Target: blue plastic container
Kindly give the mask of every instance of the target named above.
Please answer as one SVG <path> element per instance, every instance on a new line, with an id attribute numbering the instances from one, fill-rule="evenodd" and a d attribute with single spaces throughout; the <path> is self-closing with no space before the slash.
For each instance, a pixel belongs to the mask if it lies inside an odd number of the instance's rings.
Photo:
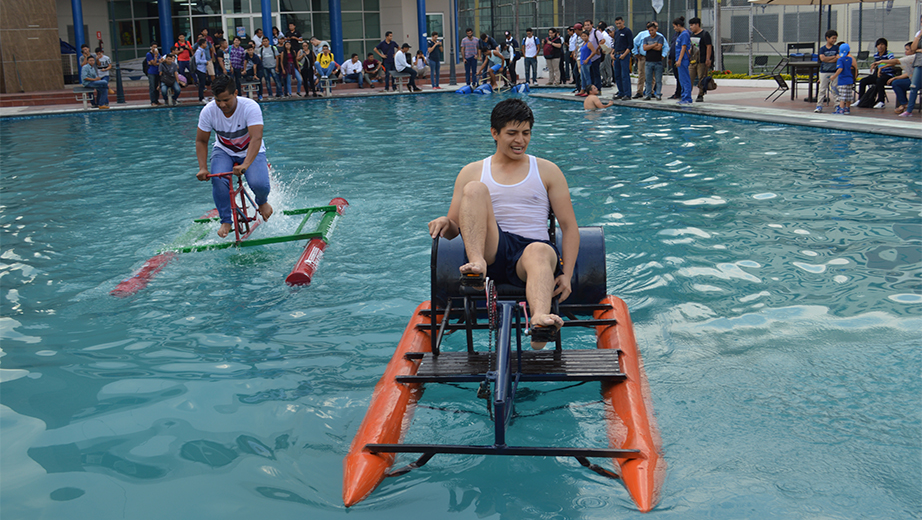
<path id="1" fill-rule="evenodd" d="M 472 88 L 470 85 L 466 85 L 454 91 L 457 94 L 469 94 L 472 92 Z"/>
<path id="2" fill-rule="evenodd" d="M 473 90 L 473 93 L 478 94 L 492 94 L 493 90 L 489 83 L 486 83 L 482 85 Z"/>

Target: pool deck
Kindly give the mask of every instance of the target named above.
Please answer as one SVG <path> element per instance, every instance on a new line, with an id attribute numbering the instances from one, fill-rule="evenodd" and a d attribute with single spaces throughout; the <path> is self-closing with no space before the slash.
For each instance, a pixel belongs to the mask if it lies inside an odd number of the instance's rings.
<path id="1" fill-rule="evenodd" d="M 774 81 L 756 80 L 718 80 L 718 89 L 707 94 L 704 103 L 695 103 L 690 106 L 679 106 L 675 101 L 664 99 L 674 91 L 674 84 L 669 77 L 663 89 L 665 95 L 663 101 L 617 101 L 615 107 L 679 112 L 707 116 L 814 127 L 831 130 L 877 134 L 922 140 L 922 118 L 918 109 L 911 118 L 901 118 L 894 114 L 892 101 L 883 109 L 865 109 L 853 108 L 850 116 L 834 115 L 832 106 L 824 107 L 825 113 L 813 113 L 815 105 L 799 98 L 791 100 L 790 90 L 773 102 L 765 99 L 775 88 Z M 446 81 L 442 90 L 432 90 L 425 79 L 422 83 L 423 92 L 419 94 L 384 93 L 380 88 L 359 90 L 351 86 L 334 88 L 333 97 L 319 98 L 297 97 L 267 100 L 262 103 L 317 102 L 351 97 L 417 95 L 450 93 L 462 85 L 449 86 Z M 0 107 L 0 118 L 30 117 L 88 112 L 78 103 L 63 105 Z M 547 89 L 539 86 L 530 91 L 534 97 L 582 103 L 583 99 L 558 89 Z M 123 104 L 112 103 L 110 112 L 127 110 L 168 110 L 170 107 L 153 107 L 146 101 L 128 101 Z M 613 93 L 612 89 L 605 88 L 601 97 L 606 103 Z M 177 107 L 201 106 L 193 99 Z M 799 95 L 806 96 L 803 84 Z"/>

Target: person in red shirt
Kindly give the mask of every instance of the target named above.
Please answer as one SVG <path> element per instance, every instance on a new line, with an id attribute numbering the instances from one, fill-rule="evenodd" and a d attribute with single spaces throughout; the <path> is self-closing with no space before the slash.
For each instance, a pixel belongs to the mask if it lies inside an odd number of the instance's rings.
<path id="1" fill-rule="evenodd" d="M 194 73 L 187 73 L 187 71 L 191 71 L 191 58 L 193 50 L 190 42 L 186 40 L 186 36 L 185 33 L 179 33 L 178 40 L 174 45 L 173 52 L 176 56 L 179 74 L 180 74 L 187 78 L 189 82 L 194 84 L 195 80 L 194 81 L 195 76 Z"/>

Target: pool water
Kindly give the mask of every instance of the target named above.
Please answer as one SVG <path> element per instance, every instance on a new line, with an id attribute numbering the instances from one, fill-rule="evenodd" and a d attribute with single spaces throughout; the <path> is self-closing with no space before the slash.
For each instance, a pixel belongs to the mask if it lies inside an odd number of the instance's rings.
<path id="1" fill-rule="evenodd" d="M 347 511 L 341 504 L 342 461 L 373 391 L 414 308 L 429 295 L 427 221 L 446 212 L 455 176 L 464 164 L 493 153 L 487 120 L 497 98 L 447 94 L 264 104 L 268 155 L 276 171 L 271 199 L 277 210 L 321 205 L 340 195 L 351 203 L 338 225 L 311 287 L 291 288 L 282 282 L 304 246 L 298 243 L 180 255 L 135 296 L 118 300 L 107 293 L 212 206 L 209 185 L 194 180 L 196 107 L 7 121 L 1 126 L 0 257 L 0 440 L 0 509 L 5 518 L 408 518 L 600 519 L 615 518 L 914 518 L 922 512 L 922 288 L 919 161 L 916 141 L 622 108 L 588 114 L 570 102 L 530 99 L 537 121 L 529 152 L 555 161 L 566 174 L 579 223 L 605 227 L 609 290 L 630 306 L 669 466 L 661 502 L 653 512 L 641 516 L 621 485 L 587 471 L 572 460 L 439 455 L 418 471 L 386 481 L 370 498 Z M 522 389 L 510 443 L 569 446 L 605 446 L 604 409 L 595 383 L 565 389 L 545 383 Z M 472 386 L 428 386 L 407 442 L 489 443 L 492 426 Z M 277 213 L 253 238 L 291 232 L 294 221 Z M 567 333 L 573 344 L 592 347 L 591 333 Z"/>

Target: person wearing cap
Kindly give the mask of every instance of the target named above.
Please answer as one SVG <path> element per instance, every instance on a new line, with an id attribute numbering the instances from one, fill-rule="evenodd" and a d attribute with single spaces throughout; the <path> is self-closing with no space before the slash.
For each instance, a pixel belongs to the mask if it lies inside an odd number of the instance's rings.
<path id="1" fill-rule="evenodd" d="M 521 44 L 522 52 L 524 56 L 525 76 L 525 83 L 532 83 L 537 84 L 537 59 L 540 46 L 540 40 L 535 36 L 532 28 L 526 28 L 526 35 Z"/>
<path id="2" fill-rule="evenodd" d="M 408 43 L 404 43 L 401 47 L 400 51 L 394 53 L 394 66 L 396 72 L 409 74 L 408 89 L 412 92 L 418 92 L 422 90 L 416 86 L 415 80 L 417 76 L 417 72 L 410 64 L 407 59 L 407 54 L 410 50 L 410 46 Z"/>
<path id="3" fill-rule="evenodd" d="M 850 54 L 850 46 L 846 43 L 842 43 L 839 48 L 839 58 L 837 62 L 837 68 L 830 81 L 836 82 L 839 98 L 839 106 L 834 112 L 834 114 L 846 115 L 850 114 L 850 106 L 855 97 L 854 86 L 856 73 L 853 69 L 855 66 L 855 60 Z"/>

